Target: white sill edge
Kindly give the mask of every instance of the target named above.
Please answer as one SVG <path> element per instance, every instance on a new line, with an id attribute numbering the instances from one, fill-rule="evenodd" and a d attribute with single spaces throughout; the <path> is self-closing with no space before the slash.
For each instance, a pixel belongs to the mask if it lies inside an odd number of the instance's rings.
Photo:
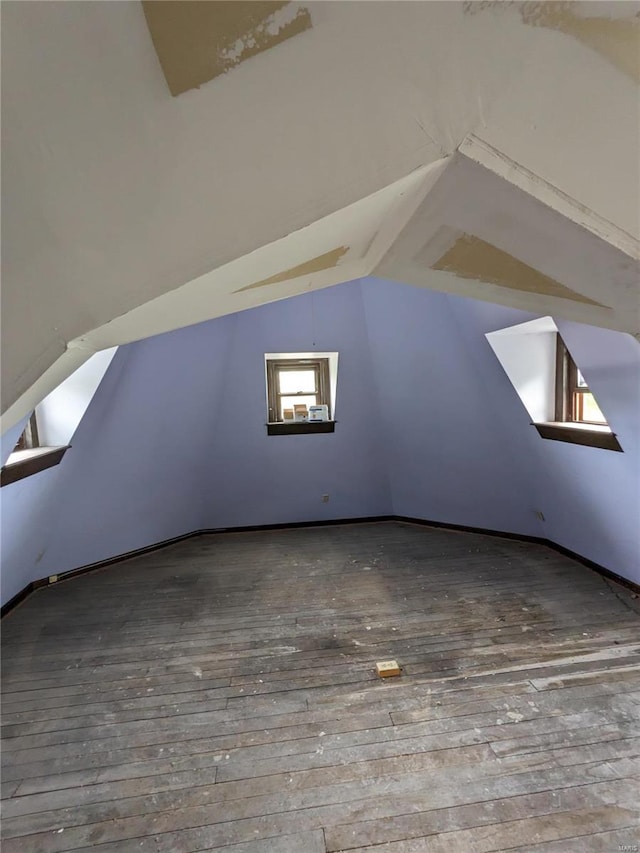
<path id="1" fill-rule="evenodd" d="M 609 426 L 593 424 L 587 424 L 572 422 L 563 422 L 547 421 L 545 422 L 536 422 L 536 426 L 548 426 L 557 427 L 569 430 L 577 430 L 591 432 L 595 432 L 601 434 L 612 434 L 612 430 Z"/>
<path id="2" fill-rule="evenodd" d="M 66 446 L 65 444 L 61 446 L 44 446 L 36 448 L 31 448 L 19 451 L 15 451 L 10 454 L 4 464 L 5 468 L 33 458 L 37 458 L 57 450 L 59 450 Z"/>

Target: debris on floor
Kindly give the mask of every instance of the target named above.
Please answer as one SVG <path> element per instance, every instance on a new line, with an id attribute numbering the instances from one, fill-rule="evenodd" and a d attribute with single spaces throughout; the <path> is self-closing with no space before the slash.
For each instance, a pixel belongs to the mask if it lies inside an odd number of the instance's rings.
<path id="1" fill-rule="evenodd" d="M 401 669 L 396 660 L 387 660 L 385 661 L 377 662 L 376 667 L 377 673 L 379 677 L 384 678 L 395 676 L 399 676 L 401 673 Z"/>

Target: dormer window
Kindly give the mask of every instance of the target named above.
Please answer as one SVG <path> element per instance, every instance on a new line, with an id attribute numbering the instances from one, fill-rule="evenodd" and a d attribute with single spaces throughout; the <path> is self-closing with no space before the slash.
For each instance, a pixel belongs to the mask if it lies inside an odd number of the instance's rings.
<path id="1" fill-rule="evenodd" d="M 593 394 L 559 334 L 557 339 L 556 396 L 556 421 L 562 423 L 588 424 L 602 426 L 608 426 L 607 421 L 597 403 Z"/>
<path id="2" fill-rule="evenodd" d="M 307 411 L 313 406 L 327 405 L 330 419 L 330 400 L 329 361 L 327 357 L 317 359 L 267 360 L 267 374 L 269 409 L 269 423 L 294 420 L 295 407 L 300 411 L 305 406 Z"/>
<path id="3" fill-rule="evenodd" d="M 279 435 L 334 432 L 338 353 L 265 353 L 267 404 L 267 430 L 269 435 Z"/>
<path id="4" fill-rule="evenodd" d="M 25 427 L 17 442 L 13 452 L 28 450 L 36 448 L 40 446 L 38 432 L 36 413 L 34 410 L 29 418 Z"/>
<path id="5" fill-rule="evenodd" d="M 543 317 L 525 323 L 488 333 L 486 337 L 527 411 L 541 438 L 620 452 L 622 448 L 611 428 L 588 383 L 565 344 L 552 317 Z"/>

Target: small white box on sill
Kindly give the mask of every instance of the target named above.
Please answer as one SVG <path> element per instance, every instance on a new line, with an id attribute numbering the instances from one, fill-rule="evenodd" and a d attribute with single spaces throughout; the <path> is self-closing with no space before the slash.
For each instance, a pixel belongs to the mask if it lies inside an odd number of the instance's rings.
<path id="1" fill-rule="evenodd" d="M 328 405 L 324 404 L 319 405 L 313 405 L 309 407 L 309 422 L 325 422 L 329 420 L 328 409 Z"/>

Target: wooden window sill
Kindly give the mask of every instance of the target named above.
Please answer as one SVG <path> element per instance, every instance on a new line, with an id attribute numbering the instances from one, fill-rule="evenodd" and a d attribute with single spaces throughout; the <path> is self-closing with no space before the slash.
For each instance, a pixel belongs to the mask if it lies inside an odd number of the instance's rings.
<path id="1" fill-rule="evenodd" d="M 542 438 L 620 452 L 624 452 L 615 435 L 608 427 L 602 426 L 559 422 L 535 423 L 534 425 Z"/>
<path id="2" fill-rule="evenodd" d="M 335 421 L 327 421 L 323 422 L 298 422 L 288 423 L 278 422 L 266 423 L 268 435 L 297 435 L 321 433 L 333 433 L 335 430 Z"/>
<path id="3" fill-rule="evenodd" d="M 68 446 L 60 447 L 42 447 L 18 451 L 11 454 L 0 472 L 0 486 L 5 486 L 59 464 L 67 450 Z"/>

